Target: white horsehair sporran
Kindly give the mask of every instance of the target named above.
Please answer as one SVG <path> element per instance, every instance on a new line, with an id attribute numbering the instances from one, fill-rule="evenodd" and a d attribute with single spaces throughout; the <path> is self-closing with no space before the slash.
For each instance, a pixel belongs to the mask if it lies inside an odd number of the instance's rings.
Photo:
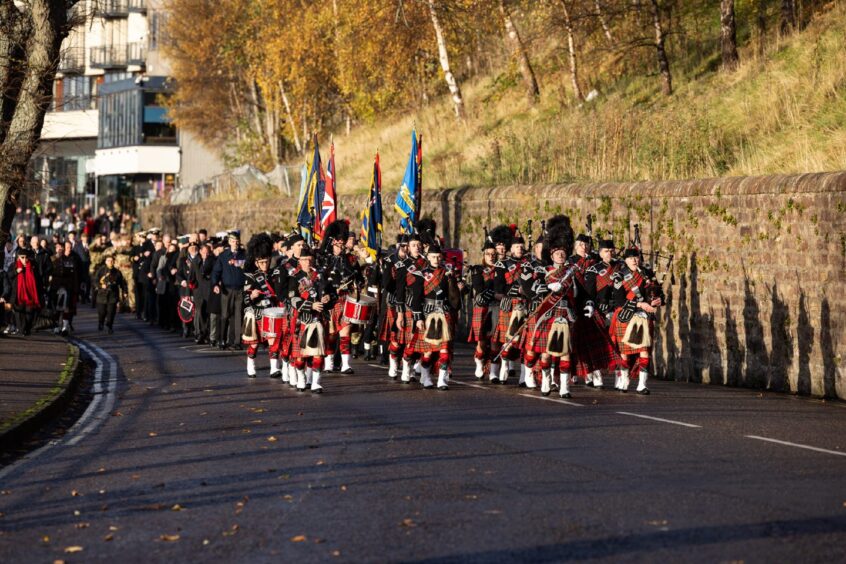
<path id="1" fill-rule="evenodd" d="M 526 318 L 526 309 L 521 305 L 513 308 L 511 313 L 505 338 L 508 342 L 518 333 Z"/>
<path id="2" fill-rule="evenodd" d="M 441 312 L 435 312 L 428 314 L 425 321 L 424 336 L 425 342 L 434 345 L 440 345 L 450 340 L 451 336 L 445 315 Z"/>
<path id="3" fill-rule="evenodd" d="M 244 317 L 242 329 L 242 340 L 245 342 L 254 342 L 259 340 L 255 311 L 253 309 L 249 309 L 244 312 Z"/>
<path id="4" fill-rule="evenodd" d="M 650 347 L 652 343 L 650 334 L 648 317 L 644 315 L 635 314 L 629 322 L 626 328 L 622 342 L 626 345 L 633 348 L 646 348 Z"/>
<path id="5" fill-rule="evenodd" d="M 300 349 L 302 357 L 321 356 L 325 355 L 324 348 L 324 331 L 322 323 L 316 320 L 304 325 L 300 338 Z"/>
<path id="6" fill-rule="evenodd" d="M 569 355 L 571 351 L 570 344 L 570 325 L 567 317 L 556 317 L 551 327 L 547 343 L 547 353 L 553 357 L 560 357 Z"/>

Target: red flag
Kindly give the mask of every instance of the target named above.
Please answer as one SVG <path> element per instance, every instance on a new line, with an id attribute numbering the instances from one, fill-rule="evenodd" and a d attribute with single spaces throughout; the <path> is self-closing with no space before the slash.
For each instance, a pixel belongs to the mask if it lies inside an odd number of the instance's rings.
<path id="1" fill-rule="evenodd" d="M 324 233 L 328 225 L 337 219 L 336 192 L 336 172 L 334 154 L 334 142 L 330 147 L 330 156 L 326 173 L 325 174 L 325 187 L 322 205 L 319 215 L 320 219 L 320 233 Z"/>

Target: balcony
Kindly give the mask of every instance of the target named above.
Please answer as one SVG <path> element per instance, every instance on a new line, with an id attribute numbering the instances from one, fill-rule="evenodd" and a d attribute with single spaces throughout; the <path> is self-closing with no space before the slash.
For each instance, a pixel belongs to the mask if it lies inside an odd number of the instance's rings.
<path id="1" fill-rule="evenodd" d="M 146 46 L 144 43 L 136 42 L 127 44 L 127 63 L 130 65 L 145 66 L 146 60 Z"/>
<path id="2" fill-rule="evenodd" d="M 105 69 L 124 69 L 128 66 L 127 57 L 128 52 L 127 45 L 111 45 L 92 47 L 90 49 L 90 64 L 92 68 Z"/>
<path id="3" fill-rule="evenodd" d="M 147 13 L 147 4 L 146 0 L 128 0 L 128 11 L 135 13 Z"/>
<path id="4" fill-rule="evenodd" d="M 97 16 L 109 19 L 116 18 L 123 18 L 128 17 L 129 11 L 128 0 L 100 0 L 96 4 L 94 14 Z"/>
<path id="5" fill-rule="evenodd" d="M 66 75 L 71 74 L 79 74 L 84 72 L 85 68 L 85 57 L 84 48 L 80 47 L 74 47 L 65 49 L 61 52 L 58 69 L 58 71 Z"/>

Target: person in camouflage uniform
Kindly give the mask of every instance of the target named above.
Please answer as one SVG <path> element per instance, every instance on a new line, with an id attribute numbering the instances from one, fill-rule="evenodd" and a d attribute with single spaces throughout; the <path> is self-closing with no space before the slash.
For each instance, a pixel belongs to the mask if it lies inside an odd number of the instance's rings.
<path id="1" fill-rule="evenodd" d="M 136 282 L 133 273 L 130 241 L 129 237 L 125 235 L 121 235 L 117 240 L 117 244 L 113 251 L 115 255 L 115 266 L 122 274 L 128 286 L 128 291 L 124 294 L 124 298 L 119 307 L 119 311 L 126 312 L 134 312 L 136 307 L 135 298 L 136 295 L 134 289 Z"/>

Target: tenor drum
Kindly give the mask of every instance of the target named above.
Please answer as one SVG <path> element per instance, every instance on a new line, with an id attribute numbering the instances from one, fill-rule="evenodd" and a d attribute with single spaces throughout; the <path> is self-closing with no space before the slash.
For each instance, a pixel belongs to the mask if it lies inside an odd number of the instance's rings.
<path id="1" fill-rule="evenodd" d="M 368 323 L 371 317 L 375 312 L 377 300 L 371 296 L 363 295 L 356 298 L 348 294 L 345 300 L 342 312 L 343 318 L 347 321 L 352 324 L 364 325 Z"/>
<path id="2" fill-rule="evenodd" d="M 262 311 L 262 316 L 260 324 L 262 335 L 266 338 L 279 338 L 282 334 L 283 323 L 286 316 L 286 312 L 285 308 L 277 307 L 267 308 Z"/>

